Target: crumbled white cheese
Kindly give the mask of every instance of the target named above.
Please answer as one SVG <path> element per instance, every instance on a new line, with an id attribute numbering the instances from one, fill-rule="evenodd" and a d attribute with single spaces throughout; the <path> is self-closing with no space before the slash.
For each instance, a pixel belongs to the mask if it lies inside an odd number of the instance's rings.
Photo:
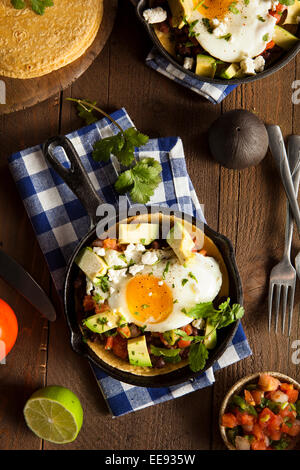
<path id="1" fill-rule="evenodd" d="M 213 34 L 218 37 L 220 37 L 226 35 L 227 31 L 227 27 L 226 24 L 221 22 L 218 26 L 213 29 Z"/>
<path id="2" fill-rule="evenodd" d="M 134 276 L 135 275 L 144 269 L 144 265 L 138 264 L 136 264 L 132 266 L 129 269 L 129 273 Z"/>
<path id="3" fill-rule="evenodd" d="M 144 245 L 140 243 L 137 243 L 135 246 L 137 251 L 140 252 L 144 252 L 146 249 Z"/>
<path id="4" fill-rule="evenodd" d="M 183 66 L 185 69 L 190 70 L 193 68 L 194 63 L 194 59 L 191 57 L 185 57 L 184 61 Z"/>
<path id="5" fill-rule="evenodd" d="M 148 251 L 142 255 L 142 263 L 145 265 L 153 265 L 158 259 L 157 255 L 154 252 Z"/>
<path id="6" fill-rule="evenodd" d="M 195 328 L 202 329 L 205 325 L 205 320 L 201 318 L 201 319 L 194 320 L 192 323 L 192 324 Z"/>
<path id="7" fill-rule="evenodd" d="M 115 250 L 109 249 L 107 249 L 105 253 L 105 260 L 107 264 L 109 267 L 114 266 L 127 266 L 127 263 L 122 258 L 121 253 Z"/>
<path id="8" fill-rule="evenodd" d="M 123 268 L 125 269 L 114 270 L 116 269 L 109 269 L 108 272 L 109 281 L 110 281 L 117 284 L 120 280 L 122 277 L 126 277 L 127 268 Z"/>
<path id="9" fill-rule="evenodd" d="M 147 9 L 143 12 L 143 16 L 146 22 L 150 24 L 154 24 L 164 22 L 167 18 L 167 13 L 163 8 L 159 7 L 155 8 L 151 8 Z"/>
<path id="10" fill-rule="evenodd" d="M 144 245 L 140 244 L 131 244 L 133 243 L 129 244 L 124 252 L 124 254 L 128 263 L 132 261 L 135 263 L 139 263 L 141 259 L 141 253 L 146 250 L 145 249 Z"/>
<path id="11" fill-rule="evenodd" d="M 110 286 L 109 291 L 111 296 L 115 291 L 114 287 Z"/>
<path id="12" fill-rule="evenodd" d="M 265 59 L 260 55 L 261 56 L 257 56 L 254 60 L 254 68 L 256 72 L 262 72 L 264 70 L 265 64 Z"/>
<path id="13" fill-rule="evenodd" d="M 254 75 L 256 74 L 254 66 L 254 60 L 251 58 L 249 58 L 247 57 L 240 62 L 240 66 L 243 72 L 247 75 Z"/>
<path id="14" fill-rule="evenodd" d="M 89 295 L 90 295 L 94 287 L 92 282 L 90 281 L 88 277 L 86 277 L 86 294 Z"/>
<path id="15" fill-rule="evenodd" d="M 98 256 L 104 257 L 105 255 L 105 249 L 101 247 L 94 247 L 93 250 Z"/>

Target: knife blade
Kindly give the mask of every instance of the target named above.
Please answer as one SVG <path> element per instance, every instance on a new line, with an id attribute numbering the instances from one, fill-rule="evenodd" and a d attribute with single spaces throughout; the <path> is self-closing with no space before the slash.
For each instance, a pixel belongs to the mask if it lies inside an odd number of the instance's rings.
<path id="1" fill-rule="evenodd" d="M 10 285 L 14 288 L 35 308 L 50 321 L 56 321 L 56 312 L 50 300 L 45 292 L 41 287 L 22 266 L 2 250 L 0 250 L 0 276 Z"/>

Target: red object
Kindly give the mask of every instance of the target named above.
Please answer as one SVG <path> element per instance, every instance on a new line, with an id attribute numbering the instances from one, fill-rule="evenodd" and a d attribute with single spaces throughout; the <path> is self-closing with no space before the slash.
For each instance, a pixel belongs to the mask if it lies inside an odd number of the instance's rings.
<path id="1" fill-rule="evenodd" d="M 178 341 L 178 344 L 179 348 L 185 348 L 189 346 L 190 346 L 191 342 L 192 341 L 186 341 L 181 339 L 181 340 Z"/>
<path id="2" fill-rule="evenodd" d="M 237 419 L 238 424 L 243 425 L 252 425 L 254 422 L 254 416 L 249 414 L 245 412 L 241 412 L 237 409 L 235 409 L 235 415 Z"/>
<path id="3" fill-rule="evenodd" d="M 237 420 L 235 416 L 231 413 L 227 413 L 222 416 L 222 425 L 229 428 L 233 428 L 237 426 Z"/>
<path id="4" fill-rule="evenodd" d="M 251 392 L 245 389 L 244 391 L 245 401 L 249 404 L 254 406 L 255 405 L 255 401 L 253 397 Z"/>
<path id="5" fill-rule="evenodd" d="M 252 433 L 258 441 L 263 440 L 264 438 L 264 434 L 260 426 L 256 423 L 253 427 Z"/>
<path id="6" fill-rule="evenodd" d="M 260 390 L 254 390 L 250 392 L 252 393 L 251 394 L 254 400 L 256 405 L 260 405 L 261 403 L 262 397 L 263 399 L 264 393 Z"/>
<path id="7" fill-rule="evenodd" d="M 288 401 L 291 403 L 295 403 L 298 399 L 299 392 L 298 391 L 298 390 L 293 389 L 291 390 L 286 390 L 286 392 L 284 393 L 286 393 L 288 397 Z"/>
<path id="8" fill-rule="evenodd" d="M 259 415 L 259 417 L 258 421 L 261 428 L 264 428 L 268 426 L 271 420 L 271 419 L 274 415 L 272 411 L 268 408 L 266 406 Z"/>
<path id="9" fill-rule="evenodd" d="M 17 338 L 18 332 L 18 324 L 16 316 L 11 308 L 4 300 L 0 299 L 0 362 L 4 359 L 13 347 Z"/>
<path id="10" fill-rule="evenodd" d="M 265 440 L 256 440 L 251 443 L 251 449 L 254 450 L 266 450 L 267 448 L 266 443 L 265 445 Z"/>
<path id="11" fill-rule="evenodd" d="M 287 383 L 281 383 L 280 386 L 280 390 L 284 392 L 285 394 L 287 390 L 292 390 L 294 389 L 293 384 Z"/>
<path id="12" fill-rule="evenodd" d="M 287 426 L 284 422 L 284 424 L 282 424 L 281 431 L 292 437 L 296 437 L 300 432 L 300 424 L 297 423 L 299 422 L 294 422 L 291 427 Z"/>
<path id="13" fill-rule="evenodd" d="M 113 346 L 113 342 L 114 338 L 113 336 L 109 336 L 106 341 L 105 348 L 107 350 L 111 350 Z"/>
<path id="14" fill-rule="evenodd" d="M 95 307 L 95 303 L 91 295 L 85 295 L 85 296 L 83 300 L 83 307 L 85 312 L 87 312 L 93 310 Z"/>
<path id="15" fill-rule="evenodd" d="M 276 22 L 277 24 L 280 20 L 283 12 L 287 7 L 286 6 L 281 4 L 282 3 L 278 3 L 276 6 L 276 10 L 269 10 L 269 14 L 272 16 L 276 18 Z"/>
<path id="16" fill-rule="evenodd" d="M 123 337 L 128 339 L 129 337 L 130 339 L 131 334 L 130 329 L 127 324 L 126 326 L 125 324 L 125 326 L 117 328 L 118 333 Z"/>
<path id="17" fill-rule="evenodd" d="M 193 331 L 193 328 L 191 324 L 189 324 L 183 327 L 181 327 L 181 330 L 186 331 L 184 332 L 188 335 L 191 335 Z"/>
<path id="18" fill-rule="evenodd" d="M 116 250 L 118 246 L 117 240 L 115 239 L 108 238 L 104 240 L 103 241 L 103 247 L 106 249 L 114 249 Z"/>
<path id="19" fill-rule="evenodd" d="M 128 355 L 127 346 L 127 340 L 119 335 L 118 335 L 114 337 L 112 349 L 114 354 L 119 357 L 123 359 L 126 359 Z"/>

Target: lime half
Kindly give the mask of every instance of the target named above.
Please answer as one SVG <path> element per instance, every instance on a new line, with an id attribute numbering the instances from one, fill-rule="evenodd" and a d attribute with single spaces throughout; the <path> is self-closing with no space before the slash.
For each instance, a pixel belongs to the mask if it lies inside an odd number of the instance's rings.
<path id="1" fill-rule="evenodd" d="M 39 437 L 52 443 L 63 444 L 71 442 L 75 440 L 81 428 L 83 420 L 83 412 L 81 404 L 76 395 L 69 389 L 59 386 L 50 386 L 39 390 L 34 393 L 27 402 L 24 408 L 24 414 L 25 420 L 29 428 Z"/>

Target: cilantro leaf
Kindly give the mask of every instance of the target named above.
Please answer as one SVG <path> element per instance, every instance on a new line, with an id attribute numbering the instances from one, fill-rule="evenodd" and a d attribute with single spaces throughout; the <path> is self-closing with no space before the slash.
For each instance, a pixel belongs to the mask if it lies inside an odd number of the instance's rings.
<path id="1" fill-rule="evenodd" d="M 31 0 L 31 5 L 32 9 L 36 14 L 43 15 L 45 11 L 46 7 L 49 7 L 54 5 L 53 0 Z"/>
<path id="2" fill-rule="evenodd" d="M 199 303 L 189 310 L 184 312 L 186 315 L 195 319 L 207 318 L 215 314 L 215 310 L 213 306 L 212 302 L 202 302 L 204 303 Z"/>
<path id="3" fill-rule="evenodd" d="M 95 142 L 93 151 L 92 156 L 95 161 L 103 161 L 107 162 L 112 154 L 117 154 L 122 149 L 124 145 L 124 141 L 121 132 L 119 134 L 104 138 L 102 140 Z"/>
<path id="4" fill-rule="evenodd" d="M 141 133 L 136 129 L 134 127 L 130 127 L 132 128 L 129 128 L 124 131 L 124 135 L 127 140 L 131 142 L 131 144 L 135 146 L 135 147 L 139 147 L 144 145 L 148 142 L 149 138 L 149 137 Z"/>
<path id="5" fill-rule="evenodd" d="M 11 0 L 11 2 L 12 6 L 16 9 L 22 9 L 25 7 L 25 3 L 24 0 Z"/>
<path id="6" fill-rule="evenodd" d="M 148 157 L 140 160 L 135 166 L 121 174 L 115 184 L 115 188 L 119 193 L 123 194 L 128 191 L 130 191 L 130 196 L 134 202 L 143 203 L 147 203 L 150 199 L 161 180 L 160 174 L 162 170 L 161 166 L 154 158 Z"/>
<path id="7" fill-rule="evenodd" d="M 97 121 L 97 117 L 93 114 L 93 108 L 91 107 L 81 105 L 83 104 L 78 103 L 77 108 L 79 117 L 83 119 L 86 123 L 88 125 L 89 125 Z M 93 105 L 96 105 L 96 101 L 94 101 L 89 104 Z"/>
<path id="8" fill-rule="evenodd" d="M 196 343 L 193 343 L 190 348 L 189 357 L 189 363 L 190 367 L 193 372 L 197 372 L 201 370 L 205 367 L 206 361 L 208 358 L 208 351 L 204 344 L 200 342 Z"/>
<path id="9" fill-rule="evenodd" d="M 172 349 L 160 348 L 155 346 L 151 344 L 150 346 L 151 352 L 152 354 L 156 356 L 173 357 L 177 356 L 180 352 L 180 349 Z"/>
<path id="10" fill-rule="evenodd" d="M 230 303 L 230 297 L 227 300 L 219 305 L 218 309 L 214 309 L 212 302 L 208 302 L 196 304 L 193 308 L 188 311 L 183 311 L 186 315 L 196 319 L 205 318 L 210 318 L 210 321 L 213 326 L 217 326 L 218 329 L 223 328 L 243 317 L 244 313 L 244 308 L 239 304 L 234 304 L 231 308 Z"/>

